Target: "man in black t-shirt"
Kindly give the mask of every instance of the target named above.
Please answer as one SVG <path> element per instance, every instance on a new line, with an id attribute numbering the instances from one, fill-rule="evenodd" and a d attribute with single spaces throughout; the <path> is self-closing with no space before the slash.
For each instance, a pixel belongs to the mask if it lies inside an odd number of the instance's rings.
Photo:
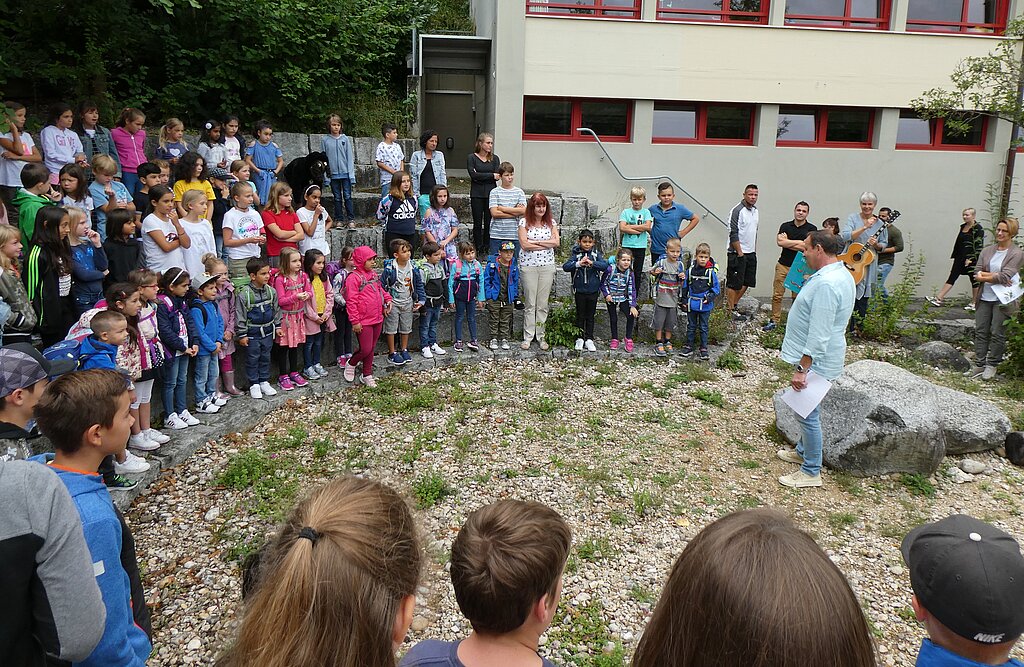
<path id="1" fill-rule="evenodd" d="M 777 244 L 782 250 L 776 267 L 773 285 L 771 320 L 763 327 L 763 331 L 772 331 L 778 324 L 781 317 L 783 296 L 785 291 L 784 282 L 797 253 L 804 248 L 804 241 L 810 233 L 817 230 L 816 226 L 807 221 L 809 213 L 809 204 L 803 200 L 795 204 L 793 220 L 782 223 L 777 236 Z"/>

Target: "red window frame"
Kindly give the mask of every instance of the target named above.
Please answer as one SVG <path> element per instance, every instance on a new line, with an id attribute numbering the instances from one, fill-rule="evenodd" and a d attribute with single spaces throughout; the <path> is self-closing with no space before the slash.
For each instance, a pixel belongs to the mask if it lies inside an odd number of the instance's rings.
<path id="1" fill-rule="evenodd" d="M 812 107 L 786 106 L 780 108 L 780 116 L 783 115 L 782 109 L 803 112 L 812 112 L 815 117 L 815 139 L 811 141 L 803 141 L 776 139 L 776 147 L 817 147 L 840 148 L 872 148 L 875 120 L 875 109 L 860 107 Z M 827 141 L 828 117 L 830 111 L 851 111 L 853 110 L 867 111 L 869 115 L 867 140 L 863 142 L 849 142 Z"/>
<path id="2" fill-rule="evenodd" d="M 970 0 L 961 0 L 961 20 L 957 22 L 933 21 L 912 19 L 908 15 L 907 22 L 907 32 L 974 34 L 991 34 L 1000 35 L 1004 33 L 1006 27 L 1009 7 L 1009 0 L 999 0 L 996 9 L 996 21 L 992 23 L 980 23 L 968 21 L 968 10 Z M 910 26 L 929 26 L 928 28 L 912 27 Z"/>
<path id="3" fill-rule="evenodd" d="M 695 138 L 689 138 L 652 136 L 652 144 L 706 144 L 752 146 L 756 116 L 756 105 L 739 103 L 680 102 L 656 102 L 655 107 L 659 104 L 694 107 L 696 115 L 695 122 Z M 729 139 L 707 138 L 707 121 L 708 109 L 714 107 L 727 107 L 748 109 L 750 113 L 750 125 L 748 131 L 748 139 Z"/>
<path id="4" fill-rule="evenodd" d="M 985 151 L 990 118 L 983 116 L 979 143 L 970 145 L 956 144 L 945 144 L 942 140 L 944 133 L 944 118 L 932 119 L 929 130 L 931 141 L 927 144 L 896 143 L 895 148 L 899 150 L 928 150 L 974 152 L 981 152 Z M 904 114 L 914 113 L 910 110 L 901 110 L 900 118 L 905 118 Z"/>
<path id="5" fill-rule="evenodd" d="M 593 0 L 594 5 L 584 5 L 568 0 L 526 0 L 526 13 L 530 15 L 553 16 L 567 16 L 575 18 L 622 18 L 641 19 L 641 0 L 632 0 L 632 6 L 605 5 L 606 0 Z M 594 13 L 573 13 L 573 10 L 588 10 Z M 625 12 L 630 12 L 631 16 L 621 16 Z"/>
<path id="6" fill-rule="evenodd" d="M 603 103 L 614 103 L 626 105 L 626 135 L 598 135 L 602 142 L 623 143 L 631 143 L 631 137 L 634 109 L 634 100 L 620 99 L 580 98 L 533 96 L 525 96 L 524 100 L 523 121 L 523 132 L 522 139 L 527 140 L 552 141 L 593 141 L 593 137 L 588 134 L 578 133 L 577 128 L 582 127 L 582 107 L 584 103 L 594 102 Z M 526 133 L 526 110 L 527 104 L 530 100 L 571 102 L 570 117 L 570 130 L 567 135 Z"/>
<path id="7" fill-rule="evenodd" d="M 752 25 L 766 25 L 768 20 L 770 0 L 762 0 L 760 11 L 752 12 L 737 11 L 725 9 L 713 10 L 663 7 L 663 0 L 658 0 L 657 12 L 656 16 L 657 20 L 692 22 L 703 22 L 732 23 Z M 706 18 L 697 18 L 690 16 L 695 14 Z M 724 4 L 730 0 L 722 0 Z"/>
<path id="8" fill-rule="evenodd" d="M 855 17 L 851 15 L 853 0 L 845 0 L 845 7 L 843 16 L 811 15 L 790 14 L 788 10 L 785 16 L 785 24 L 813 27 L 823 27 L 874 30 L 888 30 L 891 14 L 891 0 L 884 0 L 879 17 L 875 18 L 863 17 Z M 801 24 L 791 24 L 790 20 L 801 20 Z M 868 23 L 873 24 L 869 26 L 863 25 Z"/>

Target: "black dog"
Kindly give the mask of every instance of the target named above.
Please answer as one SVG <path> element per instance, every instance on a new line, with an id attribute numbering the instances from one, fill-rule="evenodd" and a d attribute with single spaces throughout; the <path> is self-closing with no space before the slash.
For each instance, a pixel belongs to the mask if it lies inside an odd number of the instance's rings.
<path id="1" fill-rule="evenodd" d="M 329 166 L 326 154 L 322 152 L 313 152 L 303 157 L 297 158 L 289 162 L 281 172 L 281 179 L 292 187 L 297 207 L 302 205 L 305 191 L 311 184 L 322 188 L 326 176 L 329 176 Z"/>

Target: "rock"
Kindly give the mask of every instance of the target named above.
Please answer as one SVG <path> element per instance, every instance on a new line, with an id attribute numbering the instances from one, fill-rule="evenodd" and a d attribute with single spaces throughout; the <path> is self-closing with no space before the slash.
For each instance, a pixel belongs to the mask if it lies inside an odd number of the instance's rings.
<path id="1" fill-rule="evenodd" d="M 759 312 L 760 306 L 760 302 L 754 297 L 749 295 L 745 295 L 736 303 L 735 310 L 747 316 L 754 316 Z"/>
<path id="2" fill-rule="evenodd" d="M 914 349 L 912 356 L 927 364 L 962 372 L 968 370 L 971 365 L 964 355 L 955 347 L 949 343 L 939 340 L 933 340 L 922 344 Z"/>
<path id="3" fill-rule="evenodd" d="M 194 638 L 186 645 L 186 650 L 191 651 L 198 651 L 202 646 L 202 641 L 198 638 Z"/>
<path id="4" fill-rule="evenodd" d="M 211 522 L 218 518 L 220 514 L 220 510 L 218 507 L 214 507 L 208 510 L 204 516 L 205 521 Z"/>
<path id="5" fill-rule="evenodd" d="M 959 462 L 958 466 L 963 472 L 976 475 L 984 472 L 987 470 L 987 466 L 982 462 L 971 459 L 964 459 Z"/>
<path id="6" fill-rule="evenodd" d="M 1020 466 L 1024 466 L 1024 432 L 1018 431 L 1014 431 L 1007 434 L 1004 445 L 1006 458 L 1015 465 Z"/>
<path id="7" fill-rule="evenodd" d="M 411 625 L 411 629 L 415 632 L 421 632 L 426 629 L 429 625 L 429 621 L 425 617 L 421 616 L 415 616 L 412 621 Z"/>
<path id="8" fill-rule="evenodd" d="M 954 483 L 961 484 L 972 481 L 974 479 L 973 475 L 966 473 L 956 466 L 950 466 L 946 471 L 947 476 L 951 478 Z"/>
<path id="9" fill-rule="evenodd" d="M 864 359 L 848 366 L 822 402 L 823 460 L 828 467 L 862 476 L 907 472 L 929 475 L 935 472 L 945 454 L 960 454 L 993 449 L 1003 443 L 1010 428 L 1009 420 L 994 404 L 972 395 L 935 385 L 907 371 L 887 363 Z M 781 401 L 781 391 L 774 396 L 777 429 L 791 442 L 796 443 L 802 433 L 796 415 Z"/>

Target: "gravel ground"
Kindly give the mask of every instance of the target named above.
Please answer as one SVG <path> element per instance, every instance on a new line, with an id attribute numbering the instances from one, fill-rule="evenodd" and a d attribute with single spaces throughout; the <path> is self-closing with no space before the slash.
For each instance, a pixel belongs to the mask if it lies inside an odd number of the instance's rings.
<path id="1" fill-rule="evenodd" d="M 392 376 L 377 391 L 355 390 L 290 404 L 262 421 L 251 433 L 211 442 L 139 497 L 129 513 L 154 619 L 153 665 L 210 664 L 234 631 L 241 596 L 237 559 L 257 546 L 297 495 L 333 476 L 350 471 L 372 476 L 408 493 L 422 528 L 429 556 L 410 640 L 463 637 L 470 630 L 457 609 L 445 565 L 452 540 L 469 511 L 499 498 L 531 498 L 550 504 L 566 518 L 574 531 L 574 549 L 565 576 L 562 606 L 541 650 L 559 664 L 616 665 L 628 662 L 675 556 L 702 527 L 731 510 L 765 505 L 779 507 L 810 532 L 852 582 L 877 640 L 880 664 L 910 666 L 923 633 L 910 610 L 911 588 L 897 547 L 909 527 L 956 512 L 969 513 L 1024 537 L 1019 497 L 1024 473 L 991 453 L 970 456 L 989 468 L 968 483 L 956 483 L 941 471 L 929 486 L 888 478 L 860 479 L 825 471 L 825 488 L 799 491 L 782 488 L 775 479 L 792 467 L 776 459 L 771 394 L 788 379 L 788 372 L 749 330 L 735 344 L 747 369 L 737 372 L 676 361 L 568 361 L 491 363 Z M 976 385 L 970 385 L 1017 415 L 1021 406 Z M 855 346 L 848 359 L 899 352 Z M 933 379 L 963 387 L 960 377 L 928 370 Z M 939 471 L 958 462 L 948 458 Z"/>

